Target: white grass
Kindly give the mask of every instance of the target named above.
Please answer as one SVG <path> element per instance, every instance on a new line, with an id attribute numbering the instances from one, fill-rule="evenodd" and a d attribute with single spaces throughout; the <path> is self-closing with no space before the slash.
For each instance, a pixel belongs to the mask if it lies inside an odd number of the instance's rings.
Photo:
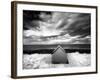
<path id="1" fill-rule="evenodd" d="M 79 52 L 76 52 L 72 53 L 67 53 L 66 55 L 68 59 L 69 63 L 70 64 L 52 64 L 52 55 L 50 54 L 37 54 L 39 53 L 32 54 L 28 55 L 30 54 L 24 54 L 23 59 L 23 69 L 33 69 L 48 68 L 54 68 L 69 67 L 73 67 L 78 66 L 76 67 L 81 66 L 90 66 L 91 64 L 91 54 L 85 54 L 87 53 L 80 54 Z"/>

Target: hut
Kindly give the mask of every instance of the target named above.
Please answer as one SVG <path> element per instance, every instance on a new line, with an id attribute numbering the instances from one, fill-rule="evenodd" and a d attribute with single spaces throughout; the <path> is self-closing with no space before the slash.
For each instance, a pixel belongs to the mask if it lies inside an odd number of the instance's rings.
<path id="1" fill-rule="evenodd" d="M 52 63 L 55 64 L 68 64 L 68 61 L 67 54 L 63 48 L 59 45 L 58 45 L 56 49 L 54 51 L 52 55 Z"/>

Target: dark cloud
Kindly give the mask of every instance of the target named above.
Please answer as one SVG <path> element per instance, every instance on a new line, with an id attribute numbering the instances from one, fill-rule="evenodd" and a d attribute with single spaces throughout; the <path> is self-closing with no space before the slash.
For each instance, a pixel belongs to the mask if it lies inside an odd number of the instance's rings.
<path id="1" fill-rule="evenodd" d="M 48 15 L 51 15 L 51 12 L 49 11 L 35 11 L 31 10 L 33 11 L 29 10 L 23 10 L 23 29 L 26 30 L 33 28 L 36 28 L 36 30 L 38 26 L 39 28 L 39 23 L 38 23 L 41 19 L 43 21 L 40 16 L 41 13 L 44 13 Z M 46 17 L 46 16 L 45 15 L 45 17 Z"/>
<path id="2" fill-rule="evenodd" d="M 63 31 L 64 29 L 64 32 L 68 33 L 72 36 L 80 35 L 81 36 L 85 36 L 90 35 L 91 31 L 91 21 L 90 16 L 91 18 L 90 14 L 86 14 L 80 13 L 78 17 L 77 15 L 77 17 L 73 19 L 73 16 L 71 17 L 70 18 L 69 24 L 68 21 L 66 25 L 65 24 Z M 63 27 L 62 26 L 62 28 L 63 28 Z"/>
<path id="3" fill-rule="evenodd" d="M 57 29 L 60 29 L 64 31 L 59 35 L 71 34 L 69 35 L 73 36 L 80 35 L 80 37 L 84 37 L 91 34 L 91 14 L 87 13 L 75 13 L 67 12 L 69 13 L 57 12 L 59 13 L 56 12 L 54 13 L 52 14 L 54 14 L 53 17 L 53 21 L 55 21 L 57 25 Z"/>

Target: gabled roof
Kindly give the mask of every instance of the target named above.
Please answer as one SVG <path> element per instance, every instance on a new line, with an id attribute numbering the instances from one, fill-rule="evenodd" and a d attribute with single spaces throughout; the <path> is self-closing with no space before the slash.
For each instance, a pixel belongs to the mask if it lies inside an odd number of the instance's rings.
<path id="1" fill-rule="evenodd" d="M 63 63 L 61 64 L 65 63 L 64 64 L 68 63 L 66 64 L 70 63 L 68 61 L 67 55 L 64 49 L 59 45 L 58 45 L 56 49 L 54 51 L 52 57 L 52 63 L 56 64 Z"/>
<path id="2" fill-rule="evenodd" d="M 66 53 L 64 49 L 59 45 L 57 47 L 53 52 L 54 53 L 59 49 L 60 49 L 65 53 Z"/>

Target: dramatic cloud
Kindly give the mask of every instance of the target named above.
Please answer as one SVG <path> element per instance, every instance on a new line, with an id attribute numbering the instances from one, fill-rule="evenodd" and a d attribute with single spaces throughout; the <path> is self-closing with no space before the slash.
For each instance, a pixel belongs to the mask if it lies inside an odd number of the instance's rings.
<path id="1" fill-rule="evenodd" d="M 25 45 L 26 43 L 29 44 L 27 43 L 36 44 L 90 44 L 91 26 L 91 16 L 90 14 L 82 13 L 60 12 L 53 12 L 33 11 L 29 12 L 31 11 L 24 11 L 23 15 L 24 23 L 23 21 L 24 27 L 23 25 L 24 31 L 24 41 Z"/>

